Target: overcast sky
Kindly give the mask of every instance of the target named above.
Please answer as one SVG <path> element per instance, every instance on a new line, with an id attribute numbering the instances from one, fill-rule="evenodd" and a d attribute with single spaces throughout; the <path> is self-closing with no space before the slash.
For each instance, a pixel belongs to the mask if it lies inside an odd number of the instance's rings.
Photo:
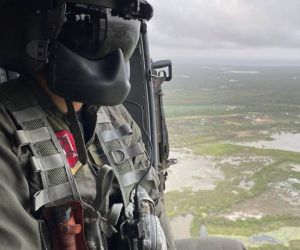
<path id="1" fill-rule="evenodd" d="M 154 59 L 170 58 L 176 61 L 187 60 L 212 60 L 216 58 L 258 60 L 280 60 L 287 61 L 300 60 L 300 0 L 186 0 L 148 0 L 154 7 L 154 17 L 149 24 L 149 33 L 151 45 L 151 52 Z"/>

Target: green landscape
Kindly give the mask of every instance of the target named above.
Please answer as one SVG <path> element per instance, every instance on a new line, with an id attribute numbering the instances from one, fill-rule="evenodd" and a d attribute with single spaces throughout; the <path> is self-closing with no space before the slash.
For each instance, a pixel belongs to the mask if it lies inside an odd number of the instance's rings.
<path id="1" fill-rule="evenodd" d="M 168 214 L 173 221 L 175 237 L 200 237 L 200 228 L 204 225 L 209 235 L 232 237 L 242 240 L 250 250 L 266 249 L 279 250 L 293 250 L 300 249 L 300 67 L 252 66 L 222 66 L 174 65 L 174 80 L 164 84 L 164 101 L 170 140 L 171 153 L 169 157 L 178 159 L 178 163 L 170 167 L 165 199 Z M 177 233 L 176 224 L 182 225 Z"/>

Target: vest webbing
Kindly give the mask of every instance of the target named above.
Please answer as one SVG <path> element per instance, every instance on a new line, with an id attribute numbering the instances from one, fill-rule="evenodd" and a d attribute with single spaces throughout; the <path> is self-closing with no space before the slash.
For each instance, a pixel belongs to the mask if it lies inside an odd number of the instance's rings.
<path id="1" fill-rule="evenodd" d="M 107 107 L 101 107 L 98 111 L 97 116 L 96 135 L 109 163 L 113 170 L 122 194 L 125 207 L 127 207 L 130 201 L 132 191 L 135 185 L 143 176 L 147 170 L 147 164 L 142 164 L 139 166 L 135 166 L 134 159 L 142 154 L 145 154 L 145 147 L 141 141 L 134 145 L 131 145 L 131 137 L 133 133 L 129 124 L 123 124 L 118 127 L 113 123 Z M 144 178 L 143 181 L 154 181 L 154 177 L 153 168 L 152 168 Z"/>
<path id="2" fill-rule="evenodd" d="M 41 206 L 53 206 L 62 204 L 68 200 L 80 200 L 80 196 L 76 186 L 75 178 L 72 174 L 63 150 L 51 126 L 46 118 L 45 112 L 40 108 L 31 92 L 26 89 L 22 83 L 16 81 L 3 85 L 0 89 L 0 98 L 11 114 L 15 121 L 21 129 L 16 131 L 15 135 L 19 147 L 28 146 L 32 153 L 30 160 L 34 172 L 41 174 L 42 185 L 42 189 L 35 193 L 33 197 L 34 203 L 34 210 L 38 210 Z M 119 184 L 125 207 L 129 204 L 131 193 L 135 185 L 144 175 L 147 170 L 147 164 L 141 162 L 140 166 L 135 166 L 133 159 L 145 154 L 145 149 L 143 143 L 139 142 L 134 145 L 126 145 L 126 140 L 131 142 L 132 131 L 129 124 L 123 124 L 117 127 L 112 123 L 112 119 L 109 115 L 108 108 L 101 107 L 97 114 L 96 136 Z M 153 168 L 145 176 L 142 182 L 151 181 L 157 182 Z M 23 94 L 18 97 L 18 92 Z"/>
<path id="3" fill-rule="evenodd" d="M 80 196 L 73 176 L 71 172 L 64 152 L 51 126 L 47 120 L 45 112 L 40 108 L 31 92 L 26 89 L 23 84 L 18 81 L 13 81 L 1 86 L 0 91 L 0 95 L 1 101 L 8 110 L 18 127 L 18 129 L 15 133 L 16 141 L 19 147 L 29 146 L 32 155 L 30 161 L 33 173 L 40 174 L 42 183 L 42 188 L 33 195 L 33 208 L 35 211 L 44 206 L 55 206 L 64 203 L 69 200 L 80 200 Z"/>

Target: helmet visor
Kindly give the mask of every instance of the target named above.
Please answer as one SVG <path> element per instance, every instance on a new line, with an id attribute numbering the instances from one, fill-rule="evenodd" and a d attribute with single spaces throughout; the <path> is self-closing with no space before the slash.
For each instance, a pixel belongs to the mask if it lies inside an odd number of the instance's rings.
<path id="1" fill-rule="evenodd" d="M 76 53 L 86 58 L 91 59 L 96 59 L 99 48 L 103 43 L 105 38 L 106 16 L 105 9 L 90 5 L 72 4 L 67 4 L 64 22 L 62 29 L 58 38 L 59 41 L 71 50 Z"/>

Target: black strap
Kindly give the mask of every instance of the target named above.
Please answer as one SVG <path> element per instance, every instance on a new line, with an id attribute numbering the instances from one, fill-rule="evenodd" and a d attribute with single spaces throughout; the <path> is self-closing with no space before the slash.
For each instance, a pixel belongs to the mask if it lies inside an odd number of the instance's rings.
<path id="1" fill-rule="evenodd" d="M 72 101 L 68 100 L 65 100 L 67 107 L 68 112 L 67 115 L 68 120 L 70 123 L 70 128 L 75 140 L 76 148 L 77 148 L 78 156 L 79 161 L 83 164 L 86 164 L 87 160 L 87 153 L 84 140 L 83 134 L 78 121 L 74 107 Z"/>

